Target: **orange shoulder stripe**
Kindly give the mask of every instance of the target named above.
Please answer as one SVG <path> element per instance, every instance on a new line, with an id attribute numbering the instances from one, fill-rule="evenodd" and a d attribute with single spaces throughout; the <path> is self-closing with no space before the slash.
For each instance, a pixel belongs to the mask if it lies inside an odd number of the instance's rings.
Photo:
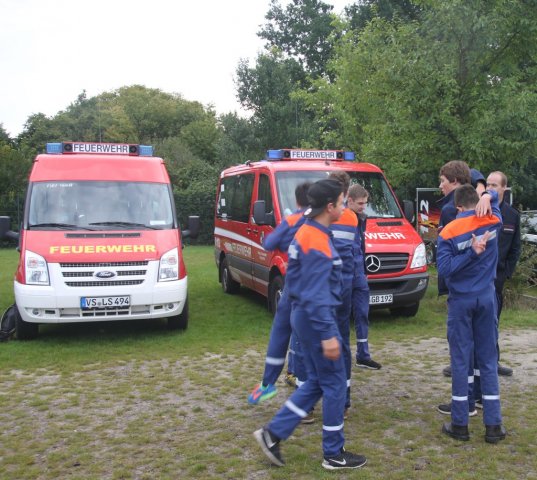
<path id="1" fill-rule="evenodd" d="M 358 225 L 358 218 L 356 214 L 349 208 L 345 207 L 339 220 L 333 223 L 333 224 L 338 225 L 347 225 L 353 227 L 357 227 Z"/>
<path id="2" fill-rule="evenodd" d="M 458 218 L 445 225 L 440 234 L 442 238 L 446 240 L 465 234 L 469 233 L 478 228 L 482 227 L 493 226 L 499 223 L 500 221 L 496 216 L 490 215 L 478 218 L 474 215 L 466 217 Z"/>
<path id="3" fill-rule="evenodd" d="M 291 227 L 295 226 L 298 221 L 302 218 L 303 214 L 303 212 L 298 212 L 288 215 L 285 219 L 290 227 Z"/>
<path id="4" fill-rule="evenodd" d="M 319 251 L 331 259 L 332 256 L 332 251 L 330 247 L 330 243 L 329 236 L 321 231 L 317 228 L 307 224 L 304 224 L 298 231 L 295 237 L 303 252 L 307 254 L 311 249 Z"/>

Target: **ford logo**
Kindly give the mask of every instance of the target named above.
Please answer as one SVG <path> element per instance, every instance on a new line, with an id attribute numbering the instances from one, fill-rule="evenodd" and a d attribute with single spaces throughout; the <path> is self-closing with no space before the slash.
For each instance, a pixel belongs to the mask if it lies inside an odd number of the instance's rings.
<path id="1" fill-rule="evenodd" d="M 99 271 L 94 274 L 95 277 L 102 279 L 108 279 L 116 276 L 116 273 L 111 271 Z"/>

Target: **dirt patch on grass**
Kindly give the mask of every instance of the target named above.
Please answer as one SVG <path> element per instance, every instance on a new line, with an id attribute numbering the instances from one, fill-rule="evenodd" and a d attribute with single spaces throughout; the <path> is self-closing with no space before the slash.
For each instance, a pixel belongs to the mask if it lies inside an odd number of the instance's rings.
<path id="1" fill-rule="evenodd" d="M 252 441 L 251 432 L 268 421 L 292 391 L 281 382 L 275 400 L 255 407 L 246 404 L 247 395 L 262 372 L 265 352 L 249 349 L 234 355 L 208 354 L 202 357 L 122 362 L 112 366 L 95 363 L 68 374 L 51 369 L 31 371 L 12 370 L 1 374 L 0 391 L 2 430 L 0 440 L 5 447 L 0 454 L 0 478 L 267 478 L 272 474 Z M 435 411 L 437 403 L 450 400 L 450 380 L 442 376 L 441 370 L 449 362 L 447 341 L 439 337 L 402 342 L 386 342 L 381 346 L 371 345 L 372 356 L 384 365 L 379 372 L 353 368 L 352 389 L 353 410 L 344 428 L 352 446 L 357 444 L 375 459 L 370 478 L 410 478 L 408 472 L 427 470 L 431 478 L 441 478 L 445 464 L 430 458 L 443 450 L 438 427 L 444 418 Z M 518 413 L 536 417 L 529 404 L 527 412 L 520 413 L 520 397 L 532 398 L 537 382 L 537 330 L 502 331 L 501 343 L 503 363 L 514 368 L 514 377 L 500 377 L 503 407 L 509 422 L 521 431 L 530 427 L 512 417 L 516 404 Z M 298 463 L 289 473 L 293 478 L 311 478 L 310 452 L 320 453 L 320 420 L 314 428 L 298 430 L 286 453 Z M 519 470 L 498 470 L 498 478 L 535 470 L 523 460 Z M 394 456 L 399 458 L 397 465 L 388 465 Z M 469 451 L 468 465 L 475 461 Z"/>

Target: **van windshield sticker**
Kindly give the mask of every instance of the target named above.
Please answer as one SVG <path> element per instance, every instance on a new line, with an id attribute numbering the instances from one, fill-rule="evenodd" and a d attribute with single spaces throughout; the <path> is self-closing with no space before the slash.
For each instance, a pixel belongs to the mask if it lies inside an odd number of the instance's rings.
<path id="1" fill-rule="evenodd" d="M 75 185 L 72 183 L 47 183 L 46 186 L 46 188 L 52 189 L 57 188 L 71 188 Z"/>

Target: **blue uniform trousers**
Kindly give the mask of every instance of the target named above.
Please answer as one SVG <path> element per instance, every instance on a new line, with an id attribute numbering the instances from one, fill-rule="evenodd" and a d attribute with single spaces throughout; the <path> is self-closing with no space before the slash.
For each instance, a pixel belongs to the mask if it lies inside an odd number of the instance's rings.
<path id="1" fill-rule="evenodd" d="M 366 275 L 365 274 L 359 276 L 355 281 L 352 292 L 352 306 L 353 310 L 357 343 L 357 347 L 356 360 L 370 360 L 371 356 L 369 350 L 368 341 L 369 319 L 369 288 Z"/>
<path id="2" fill-rule="evenodd" d="M 310 412 L 321 397 L 323 398 L 322 407 L 323 431 L 322 441 L 324 456 L 331 456 L 339 454 L 344 445 L 343 420 L 346 391 L 346 375 L 344 361 L 342 354 L 335 362 L 323 357 L 320 334 L 312 328 L 312 324 L 307 312 L 299 307 L 293 309 L 291 323 L 300 343 L 304 363 L 307 373 L 307 379 L 288 399 L 267 426 L 268 430 L 277 437 L 283 440 L 288 438 L 302 419 Z"/>
<path id="3" fill-rule="evenodd" d="M 291 330 L 292 332 L 290 319 L 291 313 L 291 302 L 286 288 L 284 288 L 282 295 L 279 301 L 273 322 L 267 349 L 263 379 L 263 385 L 275 384 L 283 368 L 288 348 L 290 344 Z"/>
<path id="4" fill-rule="evenodd" d="M 341 292 L 342 303 L 336 308 L 335 314 L 338 327 L 342 340 L 342 354 L 344 359 L 347 382 L 347 391 L 345 408 L 349 408 L 351 403 L 350 398 L 350 390 L 352 366 L 352 357 L 350 345 L 350 318 L 352 306 L 352 278 L 344 279 L 343 280 Z"/>
<path id="5" fill-rule="evenodd" d="M 483 404 L 483 420 L 486 425 L 498 425 L 502 423 L 497 368 L 498 359 L 496 347 L 497 340 L 496 315 L 496 298 L 494 289 L 490 288 L 476 295 L 460 296 L 448 295 L 448 313 L 447 328 L 452 370 L 452 407 L 451 411 L 452 421 L 454 425 L 464 426 L 468 424 L 469 400 L 469 372 L 473 372 L 472 360 L 474 357 L 480 374 Z"/>

